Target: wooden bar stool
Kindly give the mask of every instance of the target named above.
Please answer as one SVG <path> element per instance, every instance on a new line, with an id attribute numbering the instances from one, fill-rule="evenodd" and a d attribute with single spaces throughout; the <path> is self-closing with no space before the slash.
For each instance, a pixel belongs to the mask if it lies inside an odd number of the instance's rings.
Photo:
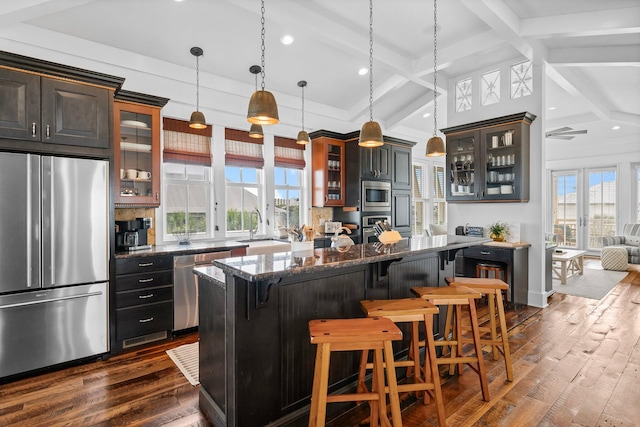
<path id="1" fill-rule="evenodd" d="M 402 425 L 393 352 L 391 341 L 402 340 L 402 333 L 390 319 L 379 317 L 372 318 L 310 320 L 309 326 L 311 344 L 317 344 L 316 357 L 309 420 L 309 427 L 324 426 L 326 419 L 326 403 L 369 400 L 371 408 L 371 426 L 401 427 Z M 336 395 L 328 395 L 330 356 L 332 351 L 355 351 L 359 350 L 374 350 L 372 393 L 351 393 Z M 392 425 L 389 421 L 386 410 L 386 397 L 384 371 L 386 362 L 387 385 L 392 417 Z"/>
<path id="2" fill-rule="evenodd" d="M 438 365 L 446 365 L 457 364 L 460 375 L 465 363 L 478 374 L 480 382 L 483 399 L 489 402 L 490 398 L 478 327 L 475 299 L 479 299 L 482 295 L 478 292 L 462 286 L 447 286 L 445 287 L 412 287 L 412 292 L 437 306 L 446 305 L 449 311 L 454 310 L 455 322 L 454 320 L 455 332 L 451 338 L 447 335 L 441 340 L 436 341 L 436 345 L 451 347 L 449 357 L 441 357 L 436 360 Z M 460 339 L 463 331 L 461 325 L 461 306 L 468 306 L 471 328 L 472 340 L 475 351 L 475 356 L 464 356 L 462 350 L 462 343 Z"/>
<path id="3" fill-rule="evenodd" d="M 407 367 L 407 378 L 412 377 L 414 383 L 398 384 L 398 392 L 423 392 L 423 402 L 428 404 L 428 395 L 435 399 L 439 427 L 445 427 L 446 423 L 440 380 L 436 360 L 435 344 L 433 334 L 433 315 L 438 313 L 438 308 L 431 303 L 420 298 L 406 298 L 404 299 L 380 300 L 364 300 L 360 303 L 367 316 L 372 317 L 378 316 L 387 318 L 395 323 L 404 322 L 411 322 L 411 335 L 409 351 L 407 360 L 395 361 L 395 367 Z M 361 360 L 358 384 L 359 390 L 367 391 L 365 383 L 366 369 L 373 367 L 367 363 L 369 351 L 363 351 Z M 426 352 L 423 366 L 421 367 L 419 349 L 420 345 L 419 334 L 419 323 L 424 321 L 425 329 L 425 346 Z"/>
<path id="4" fill-rule="evenodd" d="M 513 372 L 509 345 L 508 340 L 508 331 L 506 325 L 506 320 L 504 309 L 502 291 L 507 292 L 509 288 L 508 284 L 501 280 L 488 278 L 472 278 L 460 277 L 452 278 L 448 277 L 444 279 L 450 286 L 462 286 L 478 292 L 488 297 L 489 315 L 490 327 L 479 327 L 479 332 L 483 334 L 490 334 L 490 338 L 484 338 L 481 335 L 481 344 L 490 346 L 493 356 L 496 361 L 500 352 L 504 358 L 507 379 L 513 382 Z M 500 338 L 498 338 L 496 319 L 496 307 L 500 331 Z M 450 330 L 450 324 L 448 321 L 445 330 Z M 469 342 L 469 340 L 463 339 L 462 342 Z M 447 316 L 447 321 L 451 320 Z"/>
<path id="5" fill-rule="evenodd" d="M 483 263 L 477 263 L 476 266 L 476 278 L 489 278 L 492 271 L 493 273 L 493 277 L 497 279 L 502 279 L 506 280 L 506 271 L 504 267 L 500 265 L 495 264 Z"/>

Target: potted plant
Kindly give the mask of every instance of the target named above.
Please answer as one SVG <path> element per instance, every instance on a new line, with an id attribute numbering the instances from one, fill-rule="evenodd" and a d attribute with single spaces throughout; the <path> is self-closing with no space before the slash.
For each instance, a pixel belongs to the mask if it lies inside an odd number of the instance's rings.
<path id="1" fill-rule="evenodd" d="M 488 226 L 489 232 L 489 237 L 498 242 L 504 241 L 505 237 L 509 235 L 508 225 L 502 221 L 498 221 Z"/>

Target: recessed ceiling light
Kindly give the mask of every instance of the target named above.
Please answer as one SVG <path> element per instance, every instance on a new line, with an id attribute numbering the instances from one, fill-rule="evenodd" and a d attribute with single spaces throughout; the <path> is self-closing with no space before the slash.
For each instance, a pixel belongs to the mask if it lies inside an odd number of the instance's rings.
<path id="1" fill-rule="evenodd" d="M 181 2 L 184 0 L 173 0 L 176 2 Z"/>
<path id="2" fill-rule="evenodd" d="M 282 36 L 280 40 L 283 45 L 289 45 L 293 43 L 294 39 L 294 37 L 293 36 L 289 34 L 286 34 Z"/>
<path id="3" fill-rule="evenodd" d="M 428 113 L 424 113 L 423 115 L 423 118 L 426 118 L 430 116 L 431 114 L 427 112 Z"/>
<path id="4" fill-rule="evenodd" d="M 556 110 L 556 107 L 550 107 L 547 109 L 552 110 Z"/>
<path id="5" fill-rule="evenodd" d="M 361 68 L 360 70 L 359 68 L 358 74 L 361 76 L 368 74 L 369 71 L 368 68 Z"/>
<path id="6" fill-rule="evenodd" d="M 613 130 L 619 130 L 620 128 L 620 126 L 616 125 L 611 128 Z"/>

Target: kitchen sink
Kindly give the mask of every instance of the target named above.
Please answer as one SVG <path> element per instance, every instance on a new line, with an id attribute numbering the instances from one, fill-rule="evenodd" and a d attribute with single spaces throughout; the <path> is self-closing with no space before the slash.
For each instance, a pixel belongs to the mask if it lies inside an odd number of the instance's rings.
<path id="1" fill-rule="evenodd" d="M 287 242 L 276 240 L 267 239 L 263 240 L 255 240 L 245 241 L 242 243 L 248 243 L 249 247 L 246 248 L 246 255 L 253 255 L 266 254 L 280 252 L 285 252 L 290 251 L 291 245 Z"/>

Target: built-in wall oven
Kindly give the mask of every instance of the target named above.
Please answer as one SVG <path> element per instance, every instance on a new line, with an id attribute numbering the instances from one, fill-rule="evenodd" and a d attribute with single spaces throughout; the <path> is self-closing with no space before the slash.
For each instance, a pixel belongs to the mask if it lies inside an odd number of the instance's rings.
<path id="1" fill-rule="evenodd" d="M 391 222 L 391 216 L 388 214 L 381 214 L 377 215 L 368 215 L 362 216 L 362 229 L 363 243 L 374 243 L 379 241 L 374 231 L 373 227 L 378 221 L 383 222 Z"/>
<path id="2" fill-rule="evenodd" d="M 362 212 L 386 212 L 391 211 L 391 184 L 387 181 L 362 181 L 362 206 L 361 208 Z"/>

